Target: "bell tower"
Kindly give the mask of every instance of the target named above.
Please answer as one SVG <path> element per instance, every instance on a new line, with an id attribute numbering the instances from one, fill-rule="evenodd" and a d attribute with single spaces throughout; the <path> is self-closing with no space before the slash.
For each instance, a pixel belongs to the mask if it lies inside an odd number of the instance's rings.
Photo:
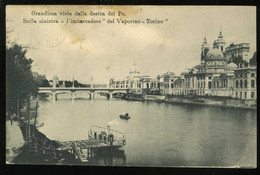
<path id="1" fill-rule="evenodd" d="M 225 41 L 223 37 L 221 28 L 220 27 L 219 35 L 217 41 L 217 48 L 221 50 L 223 54 L 225 51 Z"/>
<path id="2" fill-rule="evenodd" d="M 206 36 L 206 32 L 204 38 L 202 45 L 201 46 L 201 61 L 204 61 L 207 53 L 209 50 L 209 46 L 207 42 Z"/>

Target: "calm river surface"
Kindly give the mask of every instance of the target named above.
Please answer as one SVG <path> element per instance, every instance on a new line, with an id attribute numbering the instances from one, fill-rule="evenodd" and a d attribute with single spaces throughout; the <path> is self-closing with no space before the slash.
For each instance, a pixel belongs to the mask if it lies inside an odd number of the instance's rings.
<path id="1" fill-rule="evenodd" d="M 125 160 L 125 165 L 144 166 L 235 166 L 256 167 L 256 112 L 252 111 L 185 105 L 178 105 L 150 102 L 144 102 L 128 101 L 117 99 L 113 99 L 107 100 L 106 98 L 97 96 L 94 100 L 82 99 L 71 100 L 70 95 L 59 95 L 57 101 L 53 103 L 52 99 L 40 101 L 39 116 L 37 121 L 45 123 L 43 127 L 39 128 L 48 138 L 63 141 L 87 139 L 89 126 L 94 125 L 106 127 L 109 121 L 113 121 L 114 125 L 110 128 L 126 133 Z M 132 118 L 127 121 L 119 118 L 119 114 L 125 114 L 127 111 Z M 113 164 L 120 165 L 120 161 L 113 161 Z M 104 164 L 104 162 L 100 162 L 97 164 Z"/>

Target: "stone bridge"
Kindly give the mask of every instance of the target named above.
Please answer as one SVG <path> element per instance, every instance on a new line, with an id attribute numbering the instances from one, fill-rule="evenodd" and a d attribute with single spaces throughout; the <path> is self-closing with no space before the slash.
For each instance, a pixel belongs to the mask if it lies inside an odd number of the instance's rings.
<path id="1" fill-rule="evenodd" d="M 89 94 L 89 98 L 94 100 L 95 94 L 101 93 L 106 94 L 108 99 L 112 98 L 112 95 L 115 94 L 119 93 L 122 94 L 127 94 L 127 88 L 93 88 L 75 87 L 55 87 L 57 88 L 49 87 L 39 87 L 39 93 L 42 94 L 48 94 L 52 95 L 54 100 L 57 100 L 57 96 L 60 94 L 71 94 L 73 100 L 76 96 L 78 92 L 86 92 Z"/>

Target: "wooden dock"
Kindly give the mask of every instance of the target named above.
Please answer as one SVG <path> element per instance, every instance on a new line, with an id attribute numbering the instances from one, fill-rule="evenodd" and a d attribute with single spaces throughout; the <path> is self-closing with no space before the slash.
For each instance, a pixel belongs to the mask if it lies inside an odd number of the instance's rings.
<path id="1" fill-rule="evenodd" d="M 57 150 L 66 150 L 73 154 L 77 158 L 82 162 L 88 162 L 88 160 L 92 158 L 93 149 L 94 150 L 96 150 L 104 148 L 118 148 L 126 145 L 125 137 L 124 133 L 122 133 L 118 131 L 112 130 L 105 128 L 95 126 L 91 126 L 95 128 L 93 131 L 92 127 L 89 132 L 89 139 L 87 140 L 78 140 L 70 141 L 60 142 L 60 146 Z"/>
<path id="2" fill-rule="evenodd" d="M 60 142 L 60 145 L 59 150 L 70 150 L 74 149 L 74 145 L 76 144 L 80 149 L 97 148 L 108 147 L 120 147 L 125 145 L 125 141 L 124 140 L 114 141 L 112 146 L 110 143 L 111 142 L 96 140 L 74 140 L 76 141 L 72 141 Z"/>

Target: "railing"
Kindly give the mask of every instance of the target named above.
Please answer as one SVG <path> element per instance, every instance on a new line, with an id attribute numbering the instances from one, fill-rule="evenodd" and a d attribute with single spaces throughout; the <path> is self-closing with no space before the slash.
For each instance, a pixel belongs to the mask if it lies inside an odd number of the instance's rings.
<path id="1" fill-rule="evenodd" d="M 50 87 L 39 87 L 39 90 L 126 90 L 129 88 L 109 88 L 111 87 L 105 88 L 94 88 L 78 87 L 54 87 L 56 88 Z"/>
<path id="2" fill-rule="evenodd" d="M 125 139 L 125 134 L 122 132 L 111 129 L 109 127 L 107 128 L 102 127 L 98 126 L 91 125 L 90 130 L 90 132 L 96 132 L 100 133 L 103 132 L 107 132 L 105 133 L 109 132 L 109 133 L 114 135 L 114 137 L 116 140 Z"/>

